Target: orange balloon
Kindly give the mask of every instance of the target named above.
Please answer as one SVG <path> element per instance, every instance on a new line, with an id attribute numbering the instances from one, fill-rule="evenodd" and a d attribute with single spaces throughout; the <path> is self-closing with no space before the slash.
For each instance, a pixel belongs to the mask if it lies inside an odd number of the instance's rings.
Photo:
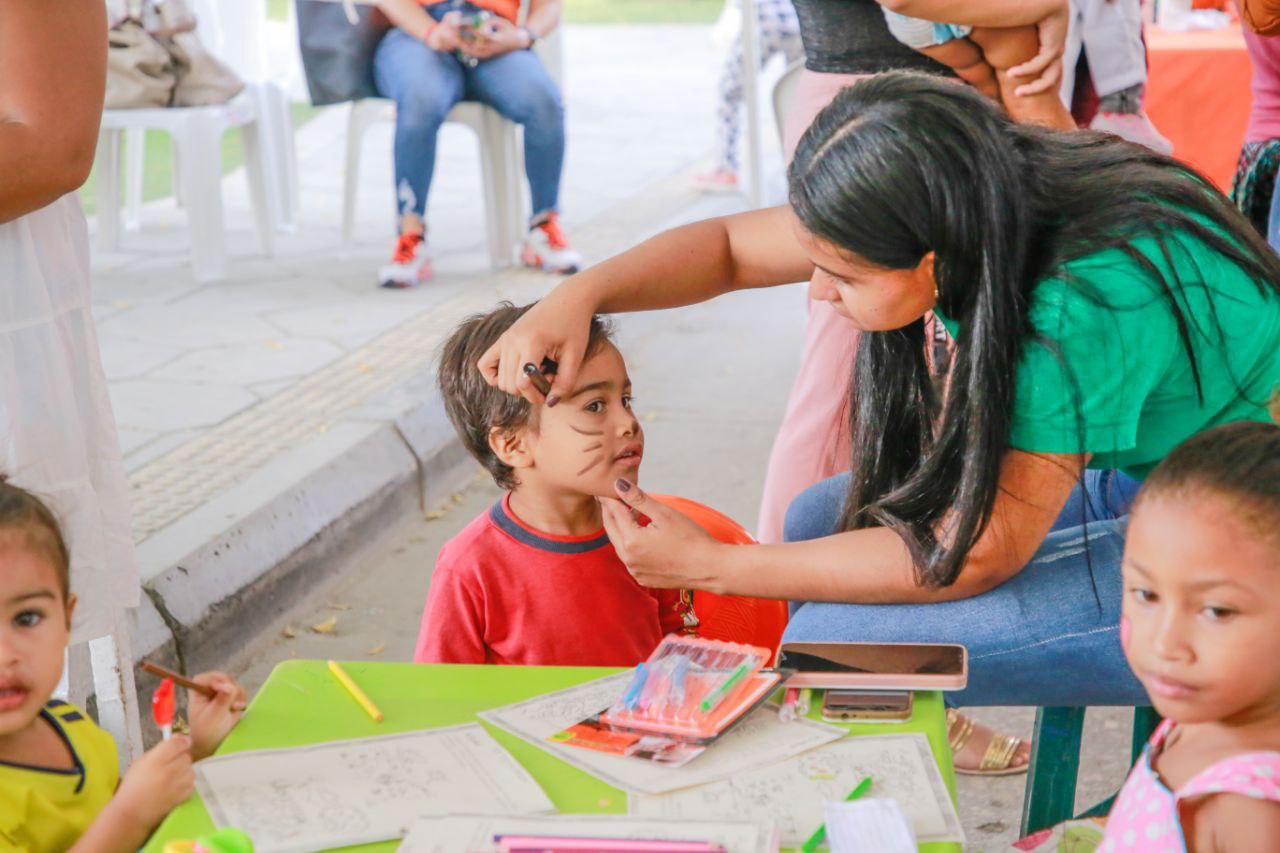
<path id="1" fill-rule="evenodd" d="M 699 621 L 697 635 L 705 638 L 761 646 L 776 652 L 789 617 L 787 601 L 731 595 L 721 595 L 699 590 L 693 592 L 693 607 Z M 738 545 L 753 545 L 757 542 L 741 525 L 726 515 L 708 506 L 682 497 L 652 494 L 654 499 L 691 519 L 718 541 Z"/>

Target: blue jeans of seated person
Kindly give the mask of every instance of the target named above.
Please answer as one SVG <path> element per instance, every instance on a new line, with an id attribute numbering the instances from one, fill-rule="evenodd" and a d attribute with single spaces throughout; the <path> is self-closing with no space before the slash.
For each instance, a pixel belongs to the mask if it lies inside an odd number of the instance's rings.
<path id="1" fill-rule="evenodd" d="M 397 102 L 393 155 L 398 213 L 424 215 L 435 164 L 437 134 L 449 111 L 461 100 L 480 101 L 524 127 L 524 155 L 534 214 L 556 210 L 565 150 L 564 113 L 560 93 L 536 54 L 529 50 L 517 50 L 479 62 L 473 69 L 466 66 L 452 53 L 436 51 L 402 30 L 393 27 L 383 38 L 376 49 L 373 66 L 375 83 L 380 94 Z M 444 2 L 426 8 L 437 20 L 449 11 L 475 9 L 467 3 Z"/>
<path id="2" fill-rule="evenodd" d="M 970 673 L 966 690 L 946 694 L 950 705 L 1148 705 L 1149 699 L 1125 662 L 1118 635 L 1122 589 L 1120 569 L 1128 510 L 1140 484 L 1121 472 L 1086 471 L 1083 491 L 1077 485 L 1052 530 L 1025 569 L 989 592 L 960 601 L 925 604 L 868 605 L 808 602 L 795 607 L 784 641 L 941 642 L 962 644 L 968 648 Z M 810 487 L 793 501 L 785 518 L 784 537 L 788 542 L 811 539 L 834 533 L 851 475 L 843 473 Z"/>

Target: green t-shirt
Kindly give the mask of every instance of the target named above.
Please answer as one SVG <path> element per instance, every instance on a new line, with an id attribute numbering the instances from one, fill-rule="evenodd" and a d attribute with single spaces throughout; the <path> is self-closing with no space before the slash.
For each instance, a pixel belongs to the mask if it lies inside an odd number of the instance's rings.
<path id="1" fill-rule="evenodd" d="M 1238 420 L 1269 420 L 1267 401 L 1280 384 L 1280 299 L 1270 287 L 1265 294 L 1243 270 L 1190 234 L 1181 231 L 1165 241 L 1180 275 L 1174 280 L 1153 236 L 1138 237 L 1130 243 L 1183 289 L 1174 291 L 1184 312 L 1204 398 L 1199 399 L 1192 367 L 1178 333 L 1177 323 L 1159 282 L 1119 249 L 1104 250 L 1067 263 L 1061 272 L 1038 282 L 1031 294 L 1030 321 L 1038 337 L 1027 341 L 1017 373 L 1010 445 L 1019 450 L 1049 453 L 1091 452 L 1091 468 L 1118 468 L 1141 480 L 1181 441 L 1209 427 Z M 943 322 L 954 335 L 957 324 L 943 316 Z"/>

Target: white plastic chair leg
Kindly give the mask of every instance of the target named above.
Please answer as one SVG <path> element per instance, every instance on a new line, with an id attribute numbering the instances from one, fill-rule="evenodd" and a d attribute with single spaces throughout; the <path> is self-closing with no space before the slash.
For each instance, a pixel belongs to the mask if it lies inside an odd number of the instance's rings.
<path id="1" fill-rule="evenodd" d="M 263 253 L 269 257 L 273 255 L 273 220 L 270 201 L 272 194 L 268 185 L 268 176 L 270 172 L 268 165 L 268 148 L 264 143 L 260 120 L 242 126 L 241 131 L 243 140 L 245 157 L 245 171 L 248 182 L 255 220 Z"/>
<path id="2" fill-rule="evenodd" d="M 173 138 L 175 149 L 180 165 L 180 190 L 187 201 L 193 271 L 198 281 L 221 280 L 225 275 L 226 260 L 222 197 L 221 193 L 220 142 L 224 127 L 221 121 L 204 111 L 193 110 Z"/>
<path id="3" fill-rule="evenodd" d="M 118 614 L 112 635 L 89 641 L 89 646 L 99 725 L 114 737 L 119 753 L 120 767 L 125 768 L 143 752 L 139 713 L 128 630 L 122 614 Z"/>
<path id="4" fill-rule="evenodd" d="M 120 231 L 120 152 L 121 132 L 113 129 L 104 129 L 100 131 L 95 161 L 98 169 L 96 195 L 96 212 L 98 228 L 98 240 L 100 248 L 110 251 L 118 250 Z"/>
<path id="5" fill-rule="evenodd" d="M 143 196 L 145 164 L 146 132 L 145 128 L 130 128 L 125 131 L 125 152 L 126 164 L 124 172 L 125 180 L 125 213 L 123 222 L 125 230 L 136 231 L 140 229 L 140 212 Z"/>
<path id="6" fill-rule="evenodd" d="M 355 101 L 351 104 L 348 120 L 346 147 L 346 160 L 344 178 L 343 201 L 342 238 L 344 245 L 349 246 L 354 243 L 354 229 L 361 153 L 363 136 L 366 128 L 362 101 Z"/>
<path id="7" fill-rule="evenodd" d="M 504 159 L 507 178 L 505 185 L 506 198 L 504 218 L 507 246 L 507 260 L 510 264 L 519 256 L 528 228 L 528 224 L 533 212 L 529 209 L 526 173 L 523 151 L 523 130 L 516 124 L 504 121 L 503 133 Z"/>
<path id="8" fill-rule="evenodd" d="M 508 180 L 501 137 L 501 129 L 487 110 L 481 127 L 475 129 L 479 146 L 486 236 L 490 263 L 496 270 L 510 264 L 510 246 L 504 224 L 504 204 L 506 196 L 505 186 Z"/>
<path id="9" fill-rule="evenodd" d="M 253 85 L 253 93 L 261 130 L 263 145 L 266 155 L 266 172 L 269 182 L 268 198 L 271 208 L 271 217 L 276 228 L 289 232 L 297 230 L 296 214 L 298 203 L 298 178 L 294 132 L 288 100 L 282 87 L 277 82 L 270 81 Z"/>

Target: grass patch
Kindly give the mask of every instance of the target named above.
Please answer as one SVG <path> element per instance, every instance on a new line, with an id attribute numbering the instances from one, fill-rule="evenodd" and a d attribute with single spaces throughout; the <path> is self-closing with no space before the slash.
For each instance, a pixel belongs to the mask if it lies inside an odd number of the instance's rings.
<path id="1" fill-rule="evenodd" d="M 168 133 L 151 130 L 146 132 L 143 177 L 143 202 L 166 197 L 173 195 L 174 163 L 171 139 Z M 234 129 L 225 133 L 222 142 L 222 171 L 224 175 L 241 166 L 245 160 L 241 134 Z M 92 215 L 96 209 L 97 197 L 96 187 L 98 168 L 96 163 L 88 179 L 80 191 L 86 215 Z M 291 110 L 295 130 L 319 113 L 319 109 L 306 104 L 291 104 Z M 124 192 L 122 187 L 122 205 Z"/>

